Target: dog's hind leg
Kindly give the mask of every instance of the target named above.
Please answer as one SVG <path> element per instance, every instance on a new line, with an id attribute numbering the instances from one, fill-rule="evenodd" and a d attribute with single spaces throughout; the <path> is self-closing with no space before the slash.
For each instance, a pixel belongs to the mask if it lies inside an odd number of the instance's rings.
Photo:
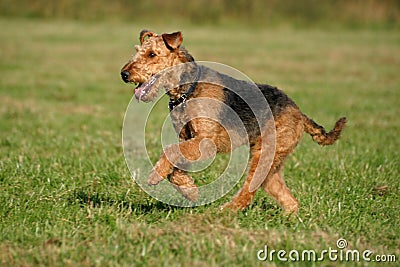
<path id="1" fill-rule="evenodd" d="M 269 174 L 262 184 L 262 188 L 274 199 L 275 199 L 284 210 L 286 214 L 289 214 L 297 212 L 299 207 L 299 203 L 291 193 L 285 183 L 282 176 L 283 165 L 287 156 L 293 152 L 299 141 L 304 131 L 301 112 L 296 108 L 289 108 L 275 119 L 276 129 L 276 146 L 274 160 Z"/>
<path id="2" fill-rule="evenodd" d="M 275 164 L 273 164 L 267 177 L 262 184 L 262 189 L 266 192 L 274 199 L 279 203 L 288 215 L 297 212 L 299 207 L 299 203 L 296 199 L 291 193 L 284 182 L 281 168 L 277 169 Z M 223 208 L 227 208 L 234 211 L 238 210 L 242 210 L 249 206 L 251 202 L 254 197 L 256 190 L 252 191 L 250 189 L 251 180 L 253 179 L 254 172 L 257 167 L 257 163 L 253 163 L 258 160 L 257 157 L 253 157 L 250 168 L 248 176 L 242 188 L 230 203 L 226 204 Z"/>
<path id="3" fill-rule="evenodd" d="M 251 148 L 251 157 L 250 161 L 248 174 L 245 182 L 242 188 L 230 202 L 226 204 L 221 208 L 235 211 L 242 210 L 249 206 L 254 197 L 256 190 L 250 190 L 250 186 L 259 165 L 261 157 L 261 149 L 258 148 L 261 147 L 256 145 Z"/>
<path id="4" fill-rule="evenodd" d="M 269 175 L 262 185 L 263 190 L 275 200 L 277 201 L 284 210 L 287 215 L 298 212 L 299 204 L 295 197 L 293 196 L 283 180 L 282 168 L 271 175 Z"/>
<path id="5" fill-rule="evenodd" d="M 245 208 L 250 204 L 255 192 L 261 184 L 264 190 L 272 196 L 284 208 L 286 212 L 291 213 L 297 211 L 299 205 L 297 201 L 292 195 L 284 183 L 281 171 L 284 162 L 287 156 L 292 153 L 299 141 L 303 132 L 302 116 L 298 108 L 293 107 L 289 107 L 274 120 L 276 132 L 275 133 L 276 140 L 275 151 L 273 158 L 272 165 L 268 165 L 271 161 L 270 154 L 268 153 L 271 143 L 274 139 L 268 138 L 268 132 L 263 137 L 258 139 L 251 148 L 251 158 L 248 176 L 243 187 L 236 196 L 226 207 L 235 210 L 241 210 Z M 270 127 L 266 127 L 265 130 L 268 131 Z"/>

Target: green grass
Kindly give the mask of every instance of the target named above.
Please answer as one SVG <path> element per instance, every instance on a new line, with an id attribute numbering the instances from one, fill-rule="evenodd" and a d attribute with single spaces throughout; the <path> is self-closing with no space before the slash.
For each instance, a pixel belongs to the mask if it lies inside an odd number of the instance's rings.
<path id="1" fill-rule="evenodd" d="M 400 33 L 394 30 L 294 30 L 289 28 L 251 30 L 244 28 L 179 25 L 132 25 L 118 22 L 100 23 L 11 19 L 0 19 L 0 113 L 0 263 L 4 266 L 253 266 L 264 265 L 257 260 L 257 251 L 264 248 L 292 250 L 336 248 L 336 240 L 342 236 L 348 241 L 350 249 L 371 250 L 376 254 L 395 254 L 400 261 L 400 184 L 399 179 L 400 115 Z M 267 82 L 283 89 L 295 100 L 304 112 L 329 129 L 339 116 L 347 115 L 349 123 L 340 141 L 332 147 L 319 147 L 306 135 L 286 164 L 285 175 L 287 183 L 301 203 L 299 215 L 291 220 L 283 216 L 279 207 L 266 195 L 259 192 L 250 208 L 237 214 L 221 213 L 218 208 L 229 200 L 231 195 L 209 205 L 195 208 L 172 207 L 152 199 L 135 184 L 125 164 L 121 142 L 121 131 L 124 113 L 132 94 L 131 88 L 120 81 L 119 70 L 131 54 L 141 28 L 150 28 L 159 31 L 184 30 L 185 45 L 198 60 L 216 61 L 235 67 L 258 82 Z M 308 262 L 299 265 L 314 265 Z"/>
<path id="2" fill-rule="evenodd" d="M 157 22 L 163 24 L 167 21 L 181 22 L 185 21 L 200 25 L 216 25 L 237 24 L 263 28 L 273 25 L 290 25 L 298 27 L 312 27 L 324 25 L 324 27 L 347 27 L 358 28 L 366 26 L 380 28 L 390 28 L 394 29 L 400 25 L 400 3 L 396 0 L 372 0 L 365 2 L 358 0 L 326 0 L 322 1 L 312 0 L 287 0 L 283 1 L 269 0 L 252 0 L 251 2 L 242 0 L 198 0 L 194 1 L 178 0 L 173 1 L 157 0 L 136 1 L 120 0 L 109 1 L 105 0 L 58 0 L 57 2 L 50 0 L 33 1 L 29 0 L 1 0 L 0 5 L 0 16 L 11 17 L 15 16 L 29 18 L 75 19 L 95 22 L 101 20 L 139 22 Z"/>

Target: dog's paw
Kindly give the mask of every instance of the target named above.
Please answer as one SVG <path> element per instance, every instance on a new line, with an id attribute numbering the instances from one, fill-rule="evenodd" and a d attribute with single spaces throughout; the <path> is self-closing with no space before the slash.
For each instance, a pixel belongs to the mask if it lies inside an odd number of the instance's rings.
<path id="1" fill-rule="evenodd" d="M 150 174 L 148 178 L 147 184 L 150 185 L 156 185 L 164 179 L 155 169 L 153 169 Z"/>
<path id="2" fill-rule="evenodd" d="M 225 211 L 236 212 L 245 210 L 249 205 L 251 203 L 245 202 L 241 202 L 233 200 L 232 201 L 221 206 L 220 209 L 221 211 Z"/>
<path id="3" fill-rule="evenodd" d="M 290 218 L 298 217 L 297 216 L 297 214 L 299 210 L 299 205 L 297 201 L 296 202 L 290 205 L 286 205 L 282 208 L 284 208 L 284 215 Z"/>
<path id="4" fill-rule="evenodd" d="M 182 194 L 182 196 L 183 196 L 190 201 L 195 202 L 196 202 L 199 197 L 199 192 L 198 187 L 194 186 L 195 187 L 190 187 L 180 186 L 174 185 L 174 186 L 178 192 Z"/>
<path id="5" fill-rule="evenodd" d="M 236 212 L 242 209 L 237 205 L 235 204 L 237 203 L 230 202 L 228 203 L 227 203 L 221 206 L 220 209 L 222 211 L 227 211 Z"/>

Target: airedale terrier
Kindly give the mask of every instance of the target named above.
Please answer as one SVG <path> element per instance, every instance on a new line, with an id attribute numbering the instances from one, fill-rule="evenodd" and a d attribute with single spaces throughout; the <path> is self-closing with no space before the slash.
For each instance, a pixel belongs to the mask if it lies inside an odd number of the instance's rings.
<path id="1" fill-rule="evenodd" d="M 179 143 L 165 147 L 161 156 L 149 175 L 148 184 L 155 185 L 167 177 L 178 191 L 189 200 L 195 201 L 198 196 L 198 191 L 193 179 L 182 167 L 186 161 L 194 161 L 207 158 L 214 152 L 228 152 L 245 142 L 240 139 L 243 133 L 238 133 L 237 145 L 232 145 L 233 140 L 227 129 L 213 119 L 202 116 L 188 116 L 194 119 L 187 120 L 187 116 L 200 111 L 213 112 L 223 120 L 225 113 L 229 113 L 226 108 L 212 108 L 199 104 L 189 104 L 189 100 L 204 98 L 212 99 L 224 104 L 237 113 L 243 123 L 250 147 L 250 158 L 247 177 L 242 188 L 226 207 L 233 210 L 241 210 L 249 206 L 255 194 L 256 190 L 260 187 L 280 204 L 286 213 L 298 212 L 299 204 L 285 184 L 282 173 L 284 162 L 288 155 L 294 151 L 304 131 L 311 135 L 312 139 L 321 145 L 332 145 L 338 138 L 346 123 L 346 117 L 339 118 L 331 132 L 326 132 L 324 128 L 302 113 L 298 107 L 287 95 L 277 88 L 263 84 L 256 84 L 257 89 L 269 104 L 268 110 L 272 111 L 272 116 L 268 116 L 267 108 L 262 107 L 255 111 L 250 109 L 249 104 L 238 96 L 248 91 L 249 83 L 231 78 L 202 66 L 197 65 L 194 59 L 182 45 L 183 39 L 181 32 L 159 34 L 144 29 L 140 34 L 140 45 L 135 45 L 136 53 L 123 67 L 121 71 L 121 76 L 124 82 L 136 84 L 135 95 L 137 99 L 147 102 L 152 100 L 156 97 L 160 86 L 156 86 L 163 78 L 157 74 L 171 67 L 178 67 L 190 63 L 188 67 L 180 68 L 177 74 L 164 76 L 164 87 L 168 87 L 166 93 L 170 99 L 169 107 L 174 125 L 180 139 Z M 274 125 L 275 144 L 270 144 L 268 140 L 268 126 Z M 268 156 L 265 152 L 270 149 L 271 145 L 275 145 L 275 152 L 270 160 L 271 164 L 267 164 Z M 226 89 L 233 83 L 238 92 Z M 190 76 L 189 82 L 182 85 L 181 81 Z M 211 82 L 198 82 L 211 76 Z M 262 125 L 257 123 L 256 116 L 263 120 Z M 235 131 L 235 126 L 230 127 Z M 213 79 L 218 80 L 216 84 Z"/>

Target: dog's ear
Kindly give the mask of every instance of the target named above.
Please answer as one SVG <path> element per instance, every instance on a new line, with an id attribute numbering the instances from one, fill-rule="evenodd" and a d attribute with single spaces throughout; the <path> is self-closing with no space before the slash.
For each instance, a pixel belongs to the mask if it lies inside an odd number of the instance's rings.
<path id="1" fill-rule="evenodd" d="M 146 39 L 146 38 L 150 37 L 155 36 L 157 35 L 153 32 L 148 30 L 142 30 L 140 33 L 140 38 L 139 36 L 140 42 L 142 45 L 143 43 Z"/>
<path id="2" fill-rule="evenodd" d="M 176 32 L 169 34 L 166 33 L 162 34 L 162 39 L 163 37 L 164 42 L 168 49 L 173 50 L 179 48 L 183 41 L 182 33 L 178 31 L 179 32 Z"/>

